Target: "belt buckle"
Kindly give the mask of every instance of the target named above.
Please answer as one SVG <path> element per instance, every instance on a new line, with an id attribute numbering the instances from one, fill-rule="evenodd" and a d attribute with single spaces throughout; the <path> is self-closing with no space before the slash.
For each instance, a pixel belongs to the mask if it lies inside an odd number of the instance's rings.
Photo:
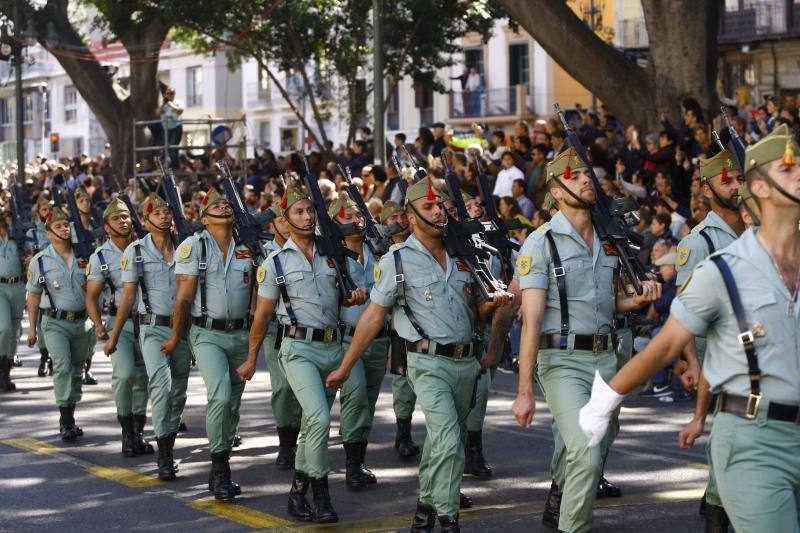
<path id="1" fill-rule="evenodd" d="M 464 347 L 466 346 L 462 343 L 458 343 L 454 345 L 452 358 L 458 360 L 462 358 L 464 351 Z"/>
<path id="2" fill-rule="evenodd" d="M 73 311 L 68 311 L 65 316 L 65 320 L 70 321 L 74 321 L 75 319 L 75 312 Z"/>
<path id="3" fill-rule="evenodd" d="M 752 420 L 756 418 L 762 397 L 762 393 L 754 393 L 750 392 L 748 396 L 744 414 L 745 418 Z"/>
<path id="4" fill-rule="evenodd" d="M 230 320 L 226 320 L 225 323 L 224 327 L 225 331 L 229 332 L 234 330 L 234 321 Z"/>
<path id="5" fill-rule="evenodd" d="M 324 343 L 329 344 L 333 341 L 335 333 L 333 328 L 327 328 L 327 326 L 324 330 L 324 334 L 323 341 Z"/>
<path id="6" fill-rule="evenodd" d="M 604 351 L 603 344 L 603 340 L 605 339 L 605 335 L 593 335 L 593 339 L 592 350 L 593 353 L 599 353 Z"/>

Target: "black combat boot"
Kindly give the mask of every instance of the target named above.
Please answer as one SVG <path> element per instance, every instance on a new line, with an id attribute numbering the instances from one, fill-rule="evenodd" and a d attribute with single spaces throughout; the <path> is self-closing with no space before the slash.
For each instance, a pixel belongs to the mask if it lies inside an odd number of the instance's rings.
<path id="1" fill-rule="evenodd" d="M 312 521 L 315 523 L 331 523 L 338 522 L 338 516 L 331 503 L 328 487 L 328 475 L 321 478 L 310 478 L 310 482 L 313 493 L 313 516 Z"/>
<path id="2" fill-rule="evenodd" d="M 173 460 L 171 437 L 157 438 L 158 454 L 157 462 L 158 466 L 158 480 L 171 481 L 176 479 L 176 469 Z"/>
<path id="3" fill-rule="evenodd" d="M 395 447 L 401 459 L 406 460 L 410 460 L 416 458 L 420 453 L 420 447 L 414 443 L 411 434 L 411 418 L 403 419 L 397 418 L 397 430 L 395 442 Z"/>
<path id="4" fill-rule="evenodd" d="M 343 446 L 346 454 L 346 485 L 348 489 L 365 489 L 367 481 L 361 468 L 361 459 L 360 454 L 361 446 L 361 442 L 343 442 Z"/>
<path id="5" fill-rule="evenodd" d="M 418 500 L 415 514 L 412 522 L 411 531 L 413 533 L 431 533 L 434 531 L 436 519 L 436 509 L 432 505 L 424 504 Z"/>
<path id="6" fill-rule="evenodd" d="M 295 460 L 295 451 L 298 433 L 300 432 L 295 428 L 287 426 L 277 428 L 279 439 L 279 445 L 278 454 L 276 460 L 276 465 L 282 469 L 293 469 Z"/>
<path id="7" fill-rule="evenodd" d="M 235 448 L 241 446 L 241 445 L 243 441 L 241 436 L 237 433 L 233 436 L 232 447 Z"/>
<path id="8" fill-rule="evenodd" d="M 596 499 L 609 498 L 614 498 L 621 497 L 621 489 L 611 483 L 602 475 L 599 481 L 596 493 Z"/>
<path id="9" fill-rule="evenodd" d="M 74 415 L 76 407 L 76 403 L 75 405 L 74 403 L 69 405 L 70 410 L 76 435 L 80 437 L 81 435 L 82 437 L 84 433 L 82 428 L 78 426 L 75 422 Z"/>
<path id="10" fill-rule="evenodd" d="M 40 361 L 37 373 L 39 377 L 46 377 L 48 374 L 49 353 L 47 349 L 40 349 Z"/>
<path id="11" fill-rule="evenodd" d="M 212 467 L 209 472 L 208 487 L 210 492 L 215 492 L 215 480 L 214 475 L 213 460 L 212 463 Z M 237 496 L 242 494 L 241 486 L 237 483 L 231 480 L 230 483 L 234 490 L 234 494 Z M 230 451 L 226 452 L 228 456 L 228 461 L 230 458 Z"/>
<path id="12" fill-rule="evenodd" d="M 11 358 L 5 357 L 0 357 L 0 391 L 5 392 L 12 392 L 16 390 L 16 385 L 11 380 L 10 373 L 11 375 L 12 362 Z"/>
<path id="13" fill-rule="evenodd" d="M 705 533 L 725 533 L 728 531 L 730 523 L 729 519 L 725 510 L 722 506 L 712 505 L 707 503 L 705 511 Z"/>
<path id="14" fill-rule="evenodd" d="M 365 455 L 368 442 L 363 440 L 360 444 L 360 467 L 365 480 L 368 485 L 377 483 L 377 479 L 373 472 L 365 466 Z"/>
<path id="15" fill-rule="evenodd" d="M 465 452 L 465 465 L 464 472 L 479 478 L 488 478 L 492 476 L 492 468 L 485 459 L 483 455 L 482 436 L 482 431 L 469 431 L 467 437 L 467 444 Z"/>
<path id="16" fill-rule="evenodd" d="M 60 434 L 63 442 L 74 442 L 78 436 L 76 430 L 74 419 L 70 406 L 63 407 L 59 407 L 60 415 Z"/>
<path id="17" fill-rule="evenodd" d="M 209 488 L 213 491 L 215 499 L 226 501 L 235 501 L 235 488 L 231 481 L 231 475 L 228 451 L 211 453 L 212 465 L 212 481 Z"/>
<path id="18" fill-rule="evenodd" d="M 460 509 L 467 509 L 473 507 L 474 503 L 473 500 L 462 492 L 459 492 L 459 499 L 460 497 L 459 506 Z"/>
<path id="19" fill-rule="evenodd" d="M 186 423 L 182 420 L 181 420 L 179 424 L 178 432 L 180 433 L 187 432 L 188 430 Z"/>
<path id="20" fill-rule="evenodd" d="M 133 424 L 133 415 L 119 416 L 118 414 L 118 420 L 122 429 L 122 455 L 126 457 L 132 457 L 136 456 L 135 445 L 135 436 Z"/>
<path id="21" fill-rule="evenodd" d="M 146 414 L 133 414 L 133 416 L 134 451 L 138 455 L 150 454 L 154 452 L 154 448 L 143 436 L 146 419 Z"/>
<path id="22" fill-rule="evenodd" d="M 562 493 L 554 480 L 553 480 L 547 497 L 542 518 L 542 522 L 545 526 L 553 529 L 557 529 L 560 516 L 560 506 L 562 497 Z"/>
<path id="23" fill-rule="evenodd" d="M 289 496 L 288 505 L 288 510 L 289 514 L 298 520 L 303 521 L 311 521 L 313 518 L 313 512 L 311 506 L 306 498 L 310 480 L 305 473 L 295 470 L 294 476 Z"/>
<path id="24" fill-rule="evenodd" d="M 454 518 L 446 516 L 439 516 L 439 521 L 442 533 L 460 533 L 460 529 L 458 521 L 458 513 Z"/>
<path id="25" fill-rule="evenodd" d="M 91 354 L 87 359 L 85 363 L 83 381 L 81 382 L 85 385 L 97 385 L 98 383 L 96 379 L 93 376 L 90 370 L 91 370 L 92 360 Z"/>

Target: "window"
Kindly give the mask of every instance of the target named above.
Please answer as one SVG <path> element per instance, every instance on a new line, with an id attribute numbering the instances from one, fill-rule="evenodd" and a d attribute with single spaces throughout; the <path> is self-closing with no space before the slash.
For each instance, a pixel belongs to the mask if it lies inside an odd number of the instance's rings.
<path id="1" fill-rule="evenodd" d="M 186 72 L 187 94 L 187 107 L 202 106 L 202 67 L 196 67 L 188 68 Z"/>
<path id="2" fill-rule="evenodd" d="M 3 97 L 0 101 L 0 125 L 7 125 L 11 123 L 11 115 L 9 103 L 9 99 Z"/>
<path id="3" fill-rule="evenodd" d="M 398 95 L 399 87 L 395 87 L 386 112 L 386 128 L 389 130 L 395 130 L 399 129 L 399 100 Z M 392 85 L 390 79 L 386 89 L 387 93 L 391 89 Z"/>
<path id="4" fill-rule="evenodd" d="M 415 86 L 415 103 L 420 111 L 420 124 L 427 125 L 432 124 L 434 120 L 434 96 L 432 87 L 427 84 L 423 85 Z"/>
<path id="5" fill-rule="evenodd" d="M 268 74 L 266 70 L 260 65 L 258 67 L 258 101 L 264 101 L 269 102 L 271 99 L 271 90 L 270 79 Z"/>
<path id="6" fill-rule="evenodd" d="M 509 45 L 509 86 L 514 87 L 517 85 L 529 83 L 529 52 L 528 43 L 521 43 L 519 44 L 513 44 Z"/>
<path id="7" fill-rule="evenodd" d="M 739 0 L 725 0 L 725 11 L 728 12 L 735 12 L 739 10 Z"/>
<path id="8" fill-rule="evenodd" d="M 259 121 L 257 125 L 258 131 L 258 139 L 260 144 L 263 149 L 271 149 L 271 125 L 270 121 Z"/>
<path id="9" fill-rule="evenodd" d="M 70 122 L 75 121 L 77 117 L 77 91 L 74 86 L 66 86 L 64 89 L 64 122 Z"/>
<path id="10" fill-rule="evenodd" d="M 34 109 L 33 94 L 29 92 L 25 94 L 23 98 L 24 106 L 23 123 L 31 123 L 33 120 Z"/>
<path id="11" fill-rule="evenodd" d="M 481 81 L 481 85 L 485 87 L 484 72 L 484 64 L 483 47 L 478 47 L 476 48 L 469 48 L 464 50 L 465 58 L 465 66 L 469 69 L 473 67 L 477 69 L 477 73 L 480 75 Z"/>

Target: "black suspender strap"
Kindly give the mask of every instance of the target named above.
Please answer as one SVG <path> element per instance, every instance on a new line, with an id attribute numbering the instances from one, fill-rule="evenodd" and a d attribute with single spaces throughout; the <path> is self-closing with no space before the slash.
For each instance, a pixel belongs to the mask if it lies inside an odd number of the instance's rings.
<path id="1" fill-rule="evenodd" d="M 134 262 L 136 266 L 138 281 L 141 288 L 142 299 L 147 315 L 152 313 L 149 302 L 149 298 L 145 280 L 142 251 L 139 243 L 134 244 L 135 254 Z"/>
<path id="2" fill-rule="evenodd" d="M 201 310 L 201 317 L 206 319 L 207 313 L 206 286 L 207 262 L 207 249 L 205 237 L 200 237 L 201 251 L 199 262 L 199 278 Z"/>
<path id="3" fill-rule="evenodd" d="M 705 231 L 706 230 L 702 229 L 697 232 L 703 237 L 707 244 L 709 252 L 709 255 L 714 253 L 716 251 L 713 243 L 710 237 Z"/>
<path id="4" fill-rule="evenodd" d="M 567 345 L 570 326 L 569 325 L 569 317 L 565 271 L 562 265 L 560 258 L 554 239 L 549 230 L 545 234 L 548 241 L 552 256 L 554 266 L 553 273 L 556 279 L 559 297 L 561 320 L 560 337 L 560 349 L 566 349 Z"/>
<path id="5" fill-rule="evenodd" d="M 289 317 L 291 325 L 296 327 L 298 323 L 296 316 L 292 307 L 286 286 L 286 282 L 281 263 L 276 253 L 273 257 L 277 278 L 276 276 L 275 281 L 278 286 L 287 314 Z"/>
<path id="6" fill-rule="evenodd" d="M 38 256 L 37 260 L 39 271 L 38 284 L 44 291 L 50 303 L 50 307 L 55 310 L 56 308 L 55 304 L 48 287 L 46 283 L 46 280 L 44 272 L 44 265 L 42 256 Z"/>
<path id="7" fill-rule="evenodd" d="M 100 269 L 109 288 L 110 292 L 109 309 L 115 309 L 115 287 L 111 278 L 109 274 L 109 268 L 107 263 L 101 250 L 97 250 L 98 258 L 100 262 Z"/>
<path id="8" fill-rule="evenodd" d="M 423 339 L 428 339 L 428 337 L 417 320 L 405 297 L 403 269 L 400 250 L 394 250 L 393 255 L 396 273 L 395 274 L 395 281 L 397 285 L 397 296 L 396 301 L 402 308 L 412 326 Z"/>
<path id="9" fill-rule="evenodd" d="M 754 341 L 754 334 L 748 326 L 744 308 L 733 275 L 727 262 L 720 256 L 713 256 L 709 258 L 715 263 L 721 274 L 737 321 L 739 330 L 738 341 L 743 346 L 747 360 L 750 383 L 750 392 L 745 411 L 745 416 L 750 419 L 755 418 L 762 395 L 760 389 L 761 372 L 758 363 L 758 359 Z"/>

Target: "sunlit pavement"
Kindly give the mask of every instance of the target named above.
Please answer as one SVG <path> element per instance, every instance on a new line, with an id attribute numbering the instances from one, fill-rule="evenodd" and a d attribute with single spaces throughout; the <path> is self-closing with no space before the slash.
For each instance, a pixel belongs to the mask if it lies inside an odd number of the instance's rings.
<path id="1" fill-rule="evenodd" d="M 178 479 L 170 484 L 155 480 L 155 455 L 127 459 L 120 454 L 119 428 L 111 391 L 111 363 L 100 351 L 94 357 L 93 373 L 100 385 L 84 387 L 83 401 L 76 408 L 76 420 L 86 434 L 71 446 L 58 439 L 58 412 L 53 400 L 51 378 L 37 377 L 38 351 L 19 347 L 24 366 L 13 370 L 18 392 L 0 395 L 0 503 L 0 531 L 233 531 L 319 529 L 351 532 L 408 530 L 417 495 L 417 463 L 400 462 L 394 450 L 394 420 L 389 375 L 385 379 L 366 461 L 378 478 L 378 484 L 358 493 L 346 490 L 344 480 L 344 455 L 338 435 L 338 399 L 334 409 L 334 424 L 330 436 L 331 464 L 330 489 L 341 523 L 322 527 L 291 521 L 285 509 L 292 473 L 274 467 L 278 440 L 268 400 L 270 380 L 263 361 L 243 397 L 240 432 L 244 441 L 231 458 L 233 477 L 244 489 L 236 504 L 216 503 L 205 486 L 210 462 L 204 430 L 205 389 L 198 369 L 192 369 L 189 385 L 189 397 L 183 417 L 189 429 L 175 443 L 175 459 L 180 462 Z M 664 405 L 653 399 L 632 399 L 625 404 L 622 416 L 623 428 L 606 465 L 606 477 L 623 489 L 623 498 L 597 501 L 593 531 L 702 531 L 703 522 L 696 512 L 706 479 L 704 439 L 692 450 L 677 449 L 677 432 L 691 416 L 693 402 Z M 490 399 L 484 437 L 486 457 L 495 469 L 493 478 L 481 481 L 466 475 L 461 489 L 475 501 L 475 507 L 460 515 L 464 531 L 549 531 L 541 525 L 541 512 L 550 483 L 549 464 L 552 450 L 551 419 L 545 403 L 539 400 L 533 429 L 518 428 L 510 412 L 517 376 L 498 372 Z M 419 444 L 426 434 L 420 409 L 414 416 L 414 438 Z M 150 419 L 145 434 L 152 439 Z"/>

